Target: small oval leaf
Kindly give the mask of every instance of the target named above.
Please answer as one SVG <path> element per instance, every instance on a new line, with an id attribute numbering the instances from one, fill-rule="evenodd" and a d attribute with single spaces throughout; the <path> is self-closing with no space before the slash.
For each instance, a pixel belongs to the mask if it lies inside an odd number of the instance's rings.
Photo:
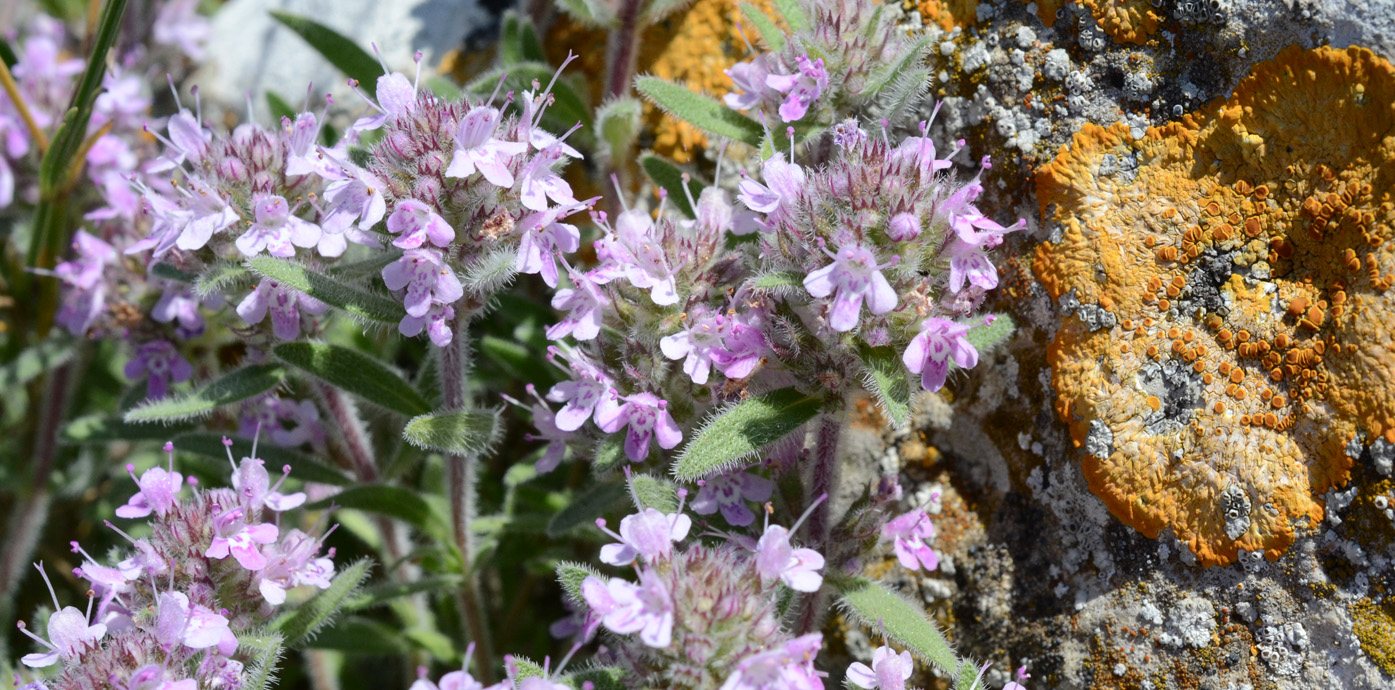
<path id="1" fill-rule="evenodd" d="M 201 418 L 219 407 L 244 400 L 272 390 L 284 380 L 285 370 L 278 364 L 265 363 L 252 365 L 235 370 L 188 393 L 145 402 L 125 414 L 124 422 L 170 422 Z"/>
<path id="2" fill-rule="evenodd" d="M 498 412 L 493 410 L 448 412 L 420 415 L 410 420 L 403 431 L 403 438 L 413 445 L 424 449 L 462 455 L 483 452 L 493 443 L 498 432 Z"/>
<path id="3" fill-rule="evenodd" d="M 383 293 L 370 292 L 347 284 L 327 275 L 316 272 L 301 264 L 266 256 L 257 256 L 247 260 L 244 265 L 247 269 L 260 276 L 273 280 L 337 308 L 362 321 L 397 324 L 405 314 L 404 308 L 397 300 Z"/>
<path id="4" fill-rule="evenodd" d="M 691 481 L 734 468 L 815 418 L 824 407 L 824 399 L 804 394 L 793 388 L 785 388 L 754 396 L 717 412 L 694 435 L 674 464 L 673 475 L 681 481 Z"/>
<path id="5" fill-rule="evenodd" d="M 350 348 L 323 342 L 290 342 L 277 345 L 272 350 L 277 358 L 322 380 L 329 384 L 360 397 L 372 404 L 409 416 L 429 413 L 431 408 L 422 395 L 394 371 L 377 359 Z"/>
<path id="6" fill-rule="evenodd" d="M 759 123 L 729 108 L 722 103 L 708 96 L 694 92 L 685 86 L 655 76 L 644 76 L 636 79 L 635 87 L 663 110 L 711 134 L 747 144 L 759 148 L 765 131 Z"/>

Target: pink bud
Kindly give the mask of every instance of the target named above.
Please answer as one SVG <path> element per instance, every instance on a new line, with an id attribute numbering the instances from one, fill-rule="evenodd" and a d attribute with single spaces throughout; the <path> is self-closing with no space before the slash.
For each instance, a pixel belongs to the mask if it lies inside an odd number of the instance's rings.
<path id="1" fill-rule="evenodd" d="M 887 234 L 893 241 L 903 242 L 915 239 L 921 232 L 921 222 L 916 215 L 909 213 L 900 213 L 893 217 L 887 227 Z"/>

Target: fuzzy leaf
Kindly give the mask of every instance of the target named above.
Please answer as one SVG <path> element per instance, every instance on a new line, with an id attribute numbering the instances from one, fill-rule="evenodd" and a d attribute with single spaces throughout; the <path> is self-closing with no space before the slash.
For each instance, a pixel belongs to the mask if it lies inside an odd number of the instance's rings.
<path id="1" fill-rule="evenodd" d="M 874 348 L 862 346 L 860 356 L 864 371 L 863 384 L 865 389 L 875 397 L 879 406 L 895 427 L 902 427 L 908 422 L 910 411 L 910 389 L 907 370 L 894 348 L 887 346 Z"/>
<path id="2" fill-rule="evenodd" d="M 283 11 L 271 10 L 272 17 L 298 35 L 335 67 L 348 76 L 359 81 L 361 87 L 371 96 L 376 96 L 377 79 L 383 74 L 382 67 L 376 59 L 353 41 L 330 28 L 311 19 Z"/>
<path id="3" fill-rule="evenodd" d="M 742 14 L 751 25 L 755 26 L 762 40 L 772 53 L 779 53 L 783 50 L 785 43 L 785 33 L 779 29 L 774 21 L 760 9 L 747 2 L 742 2 L 738 5 Z"/>
<path id="4" fill-rule="evenodd" d="M 924 67 L 916 67 L 899 74 L 896 79 L 880 93 L 877 105 L 872 110 L 873 116 L 879 119 L 885 119 L 891 122 L 897 122 L 907 113 L 916 112 L 916 107 L 928 91 L 930 84 L 930 71 Z"/>
<path id="5" fill-rule="evenodd" d="M 463 271 L 459 278 L 467 293 L 486 295 L 499 291 L 513 281 L 517 274 L 515 267 L 517 260 L 517 249 L 506 245 L 497 247 L 475 258 Z"/>
<path id="6" fill-rule="evenodd" d="M 272 390 L 284 380 L 286 371 L 279 364 L 263 363 L 248 366 L 235 370 L 188 393 L 174 395 L 158 400 L 148 401 L 127 412 L 124 416 L 125 422 L 166 422 L 188 420 L 204 417 L 219 407 L 241 401 Z"/>
<path id="7" fill-rule="evenodd" d="M 615 161 L 627 157 L 639 133 L 642 104 L 636 98 L 624 97 L 609 101 L 597 110 L 595 118 L 600 136 L 598 140 L 598 154 L 603 161 Z"/>
<path id="8" fill-rule="evenodd" d="M 653 508 L 667 514 L 676 513 L 680 504 L 676 494 L 677 487 L 665 479 L 643 474 L 635 474 L 630 479 L 631 489 L 638 500 L 637 509 Z"/>
<path id="9" fill-rule="evenodd" d="M 525 657 L 515 655 L 513 658 L 518 672 L 514 676 L 514 680 L 521 681 L 528 678 L 545 676 L 545 672 L 542 666 Z"/>
<path id="10" fill-rule="evenodd" d="M 370 559 L 361 559 L 341 570 L 332 580 L 330 586 L 302 605 L 290 615 L 273 622 L 273 629 L 284 637 L 286 647 L 296 648 L 304 646 L 320 629 L 337 615 L 345 602 L 350 600 L 363 581 L 367 578 L 372 565 Z"/>
<path id="11" fill-rule="evenodd" d="M 696 218 L 695 210 L 689 201 L 688 193 L 695 201 L 706 186 L 691 176 L 687 184 L 687 192 L 685 192 L 682 177 L 683 171 L 670 161 L 654 154 L 646 154 L 640 158 L 640 164 L 655 184 L 667 191 L 669 200 L 690 218 Z"/>
<path id="12" fill-rule="evenodd" d="M 614 11 L 604 3 L 597 0 L 558 0 L 558 6 L 567 14 L 587 28 L 600 28 L 612 26 L 615 18 Z"/>
<path id="13" fill-rule="evenodd" d="M 250 271 L 308 295 L 339 309 L 362 321 L 372 321 L 396 325 L 404 315 L 404 308 L 397 300 L 383 293 L 369 292 L 342 282 L 328 275 L 320 273 L 298 263 L 282 260 L 267 256 L 257 256 L 247 260 L 243 265 Z"/>
<path id="14" fill-rule="evenodd" d="M 339 486 L 347 485 L 352 481 L 340 471 L 309 455 L 263 442 L 257 445 L 257 457 L 265 461 L 269 472 L 276 473 L 286 466 L 292 467 L 292 478 L 305 482 L 314 482 Z M 226 459 L 229 448 L 223 445 L 221 435 L 210 432 L 185 432 L 174 436 L 171 440 L 177 452 L 193 453 L 212 460 L 215 467 L 221 472 L 227 469 Z M 239 438 L 233 440 L 231 451 L 236 458 L 252 456 L 252 441 Z M 168 427 L 154 427 L 142 425 L 146 428 L 162 429 L 169 434 Z"/>
<path id="15" fill-rule="evenodd" d="M 309 509 L 323 509 L 331 507 L 355 509 L 396 518 L 431 533 L 444 533 L 448 531 L 443 522 L 418 492 L 402 487 L 386 485 L 361 485 L 351 487 L 331 497 L 309 504 Z"/>
<path id="16" fill-rule="evenodd" d="M 349 654 L 388 657 L 405 657 L 411 653 L 412 647 L 403 637 L 402 631 L 384 623 L 360 617 L 348 617 L 324 629 L 312 640 L 307 641 L 305 647 L 315 649 L 332 650 Z"/>
<path id="17" fill-rule="evenodd" d="M 772 0 L 772 5 L 790 28 L 792 33 L 797 33 L 807 28 L 809 24 L 808 18 L 799 4 L 798 0 Z"/>
<path id="18" fill-rule="evenodd" d="M 242 687 L 246 690 L 271 690 L 275 685 L 277 667 L 282 656 L 284 648 L 282 635 L 275 633 L 264 633 L 253 635 L 242 635 L 237 638 L 239 650 L 244 654 L 250 653 L 250 660 L 245 666 L 245 680 Z"/>
<path id="19" fill-rule="evenodd" d="M 569 686 L 578 690 L 585 687 L 588 682 L 593 690 L 623 690 L 628 687 L 624 681 L 628 675 L 627 671 L 621 668 L 612 666 L 588 668 L 569 674 L 563 679 Z"/>
<path id="20" fill-rule="evenodd" d="M 14 359 L 0 367 L 0 391 L 9 391 L 26 384 L 45 372 L 55 369 L 71 360 L 76 352 L 76 346 L 74 342 L 58 338 L 54 338 L 40 342 L 22 351 Z"/>
<path id="21" fill-rule="evenodd" d="M 901 59 L 895 62 L 884 65 L 881 69 L 875 70 L 869 75 L 865 92 L 873 97 L 898 80 L 900 76 L 917 68 L 923 68 L 924 62 L 931 47 L 932 41 L 930 37 L 926 36 L 909 46 Z"/>
<path id="22" fill-rule="evenodd" d="M 164 279 L 182 283 L 191 284 L 197 279 L 197 276 L 177 268 L 170 264 L 164 262 L 160 262 L 152 266 L 150 272 L 151 274 Z"/>
<path id="23" fill-rule="evenodd" d="M 248 270 L 239 263 L 219 262 L 211 265 L 198 275 L 194 282 L 194 294 L 201 298 L 206 298 L 224 291 L 250 277 Z"/>
<path id="24" fill-rule="evenodd" d="M 1010 337 L 1016 329 L 1015 322 L 1007 313 L 995 314 L 992 323 L 982 325 L 968 330 L 966 337 L 975 348 L 982 355 L 990 351 Z"/>
<path id="25" fill-rule="evenodd" d="M 806 291 L 803 282 L 805 275 L 795 271 L 781 271 L 769 273 L 760 274 L 752 278 L 749 284 L 753 289 L 764 290 L 778 294 L 787 294 L 793 291 Z"/>
<path id="26" fill-rule="evenodd" d="M 600 571 L 587 564 L 567 561 L 557 563 L 556 570 L 557 578 L 564 591 L 565 595 L 575 604 L 582 605 L 586 604 L 582 595 L 582 583 L 590 576 L 603 577 Z"/>
<path id="27" fill-rule="evenodd" d="M 579 527 L 588 525 L 593 526 L 596 519 L 622 502 L 627 493 L 626 487 L 623 483 L 612 482 L 597 485 L 573 497 L 570 503 L 555 514 L 547 524 L 546 533 L 549 537 L 558 538 Z"/>
<path id="28" fill-rule="evenodd" d="M 362 610 L 380 606 L 399 599 L 421 593 L 429 593 L 439 591 L 453 591 L 463 583 L 464 578 L 460 575 L 442 575 L 428 577 L 408 582 L 390 582 L 375 586 L 365 588 L 345 602 L 344 611 L 349 612 Z"/>
<path id="29" fill-rule="evenodd" d="M 655 76 L 643 76 L 636 79 L 635 88 L 663 110 L 711 134 L 759 147 L 764 133 L 762 126 L 757 122 L 727 107 L 719 101 L 708 96 L 694 92 L 685 86 Z"/>
<path id="30" fill-rule="evenodd" d="M 802 393 L 793 388 L 785 388 L 754 396 L 721 410 L 707 420 L 681 452 L 673 467 L 673 476 L 682 481 L 691 481 L 734 468 L 772 444 L 784 438 L 817 416 L 824 407 L 824 399 Z"/>
<path id="31" fill-rule="evenodd" d="M 462 455 L 482 452 L 492 445 L 499 431 L 498 410 L 477 410 L 436 413 L 421 415 L 411 419 L 403 430 L 403 438 L 418 448 Z"/>
<path id="32" fill-rule="evenodd" d="M 605 437 L 597 445 L 595 449 L 592 468 L 594 475 L 604 475 L 624 465 L 628 460 L 624 449 L 625 433 L 617 433 Z"/>
<path id="33" fill-rule="evenodd" d="M 908 650 L 922 661 L 931 663 L 950 675 L 956 675 L 960 678 L 959 689 L 968 690 L 973 685 L 977 669 L 962 663 L 938 628 L 924 613 L 922 606 L 888 590 L 882 584 L 859 578 L 837 583 L 842 595 L 841 604 L 853 619 L 869 630 L 876 630 Z M 968 673 L 968 686 L 964 685 L 966 669 Z"/>
<path id="34" fill-rule="evenodd" d="M 522 17 L 514 9 L 504 12 L 503 27 L 498 45 L 499 59 L 500 64 L 507 66 L 523 62 L 546 62 L 546 57 L 536 31 L 531 21 Z"/>
<path id="35" fill-rule="evenodd" d="M 165 441 L 184 430 L 192 428 L 192 424 L 186 423 L 171 425 L 157 425 L 128 423 L 116 416 L 92 415 L 71 420 L 61 431 L 60 439 L 63 443 L 74 444 L 105 444 L 115 441 Z"/>
<path id="36" fill-rule="evenodd" d="M 300 369 L 336 387 L 356 395 L 375 405 L 409 416 L 430 413 L 430 405 L 408 382 L 379 360 L 350 348 L 323 342 L 290 342 L 276 345 L 273 349 L 274 356 L 286 363 Z"/>

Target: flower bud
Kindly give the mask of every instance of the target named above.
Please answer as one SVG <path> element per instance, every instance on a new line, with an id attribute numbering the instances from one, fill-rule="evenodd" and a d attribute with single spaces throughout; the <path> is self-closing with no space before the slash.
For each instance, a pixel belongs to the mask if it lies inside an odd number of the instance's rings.
<path id="1" fill-rule="evenodd" d="M 921 223 L 919 218 L 914 214 L 902 212 L 892 218 L 887 227 L 887 234 L 893 241 L 902 242 L 914 239 L 921 234 Z"/>

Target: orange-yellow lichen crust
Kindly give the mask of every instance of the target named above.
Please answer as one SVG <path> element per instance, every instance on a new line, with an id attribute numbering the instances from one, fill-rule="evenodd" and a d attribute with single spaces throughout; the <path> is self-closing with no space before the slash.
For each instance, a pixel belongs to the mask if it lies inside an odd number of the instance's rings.
<path id="1" fill-rule="evenodd" d="M 1154 11 L 1152 4 L 1149 0 L 1081 0 L 1081 4 L 1088 8 L 1104 32 L 1117 42 L 1141 45 L 1156 32 L 1161 18 Z"/>
<path id="2" fill-rule="evenodd" d="M 1324 511 L 1315 496 L 1346 482 L 1352 462 L 1345 449 L 1354 439 L 1395 441 L 1395 169 L 1395 72 L 1390 63 L 1361 48 L 1304 50 L 1293 47 L 1254 69 L 1230 97 L 1134 140 L 1122 124 L 1107 129 L 1088 125 L 1036 178 L 1042 211 L 1062 226 L 1061 241 L 1038 246 L 1032 270 L 1056 299 L 1071 294 L 1084 306 L 1063 325 L 1049 351 L 1058 411 L 1085 452 L 1084 471 L 1092 489 L 1120 519 L 1152 538 L 1170 526 L 1207 565 L 1230 563 L 1241 548 L 1277 558 L 1294 539 L 1294 522 L 1321 520 Z"/>
<path id="3" fill-rule="evenodd" d="M 918 11 L 926 25 L 935 24 L 945 31 L 950 31 L 957 26 L 966 28 L 972 25 L 977 19 L 977 0 L 920 0 L 912 6 Z"/>

